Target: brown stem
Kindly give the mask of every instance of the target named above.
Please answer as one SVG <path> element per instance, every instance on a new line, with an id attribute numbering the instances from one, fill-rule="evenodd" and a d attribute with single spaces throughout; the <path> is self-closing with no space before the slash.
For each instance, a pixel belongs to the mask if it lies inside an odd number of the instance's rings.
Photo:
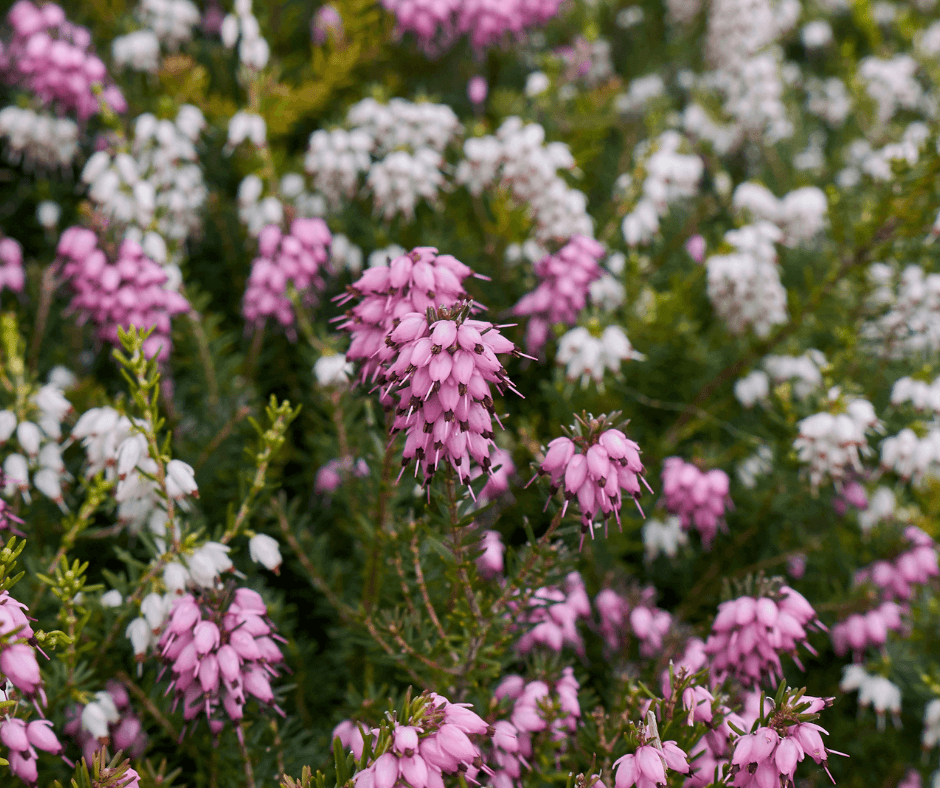
<path id="1" fill-rule="evenodd" d="M 376 513 L 373 519 L 376 529 L 372 542 L 366 573 L 366 581 L 363 589 L 362 606 L 367 615 L 374 604 L 380 584 L 382 545 L 385 533 L 385 522 L 387 514 L 388 499 L 391 493 L 390 477 L 392 468 L 392 461 L 395 454 L 395 439 L 390 438 L 385 451 L 379 485 L 379 496 L 376 508 Z"/>
<path id="2" fill-rule="evenodd" d="M 150 699 L 148 695 L 140 688 L 126 672 L 122 670 L 118 670 L 114 675 L 121 683 L 125 685 L 130 692 L 173 741 L 180 741 L 179 733 L 171 722 Z"/>
<path id="3" fill-rule="evenodd" d="M 435 609 L 432 603 L 424 576 L 420 561 L 420 555 L 418 543 L 418 534 L 416 524 L 412 522 L 411 526 L 413 533 L 410 545 L 416 578 L 426 608 L 430 618 L 442 640 L 446 640 L 446 633 L 438 617 Z"/>
<path id="4" fill-rule="evenodd" d="M 205 374 L 208 391 L 208 400 L 210 407 L 214 409 L 219 403 L 219 387 L 214 365 L 212 359 L 207 336 L 199 314 L 191 312 L 189 316 L 189 323 L 192 328 Z"/>

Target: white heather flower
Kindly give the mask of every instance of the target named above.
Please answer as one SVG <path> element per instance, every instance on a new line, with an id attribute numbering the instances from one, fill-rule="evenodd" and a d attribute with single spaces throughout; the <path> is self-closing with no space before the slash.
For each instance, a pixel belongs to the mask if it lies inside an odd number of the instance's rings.
<path id="1" fill-rule="evenodd" d="M 130 68 L 137 71 L 156 73 L 160 67 L 160 44 L 158 38 L 152 30 L 138 30 L 114 39 L 112 43 L 112 57 L 117 68 Z"/>
<path id="2" fill-rule="evenodd" d="M 314 131 L 310 136 L 304 163 L 304 170 L 313 177 L 313 187 L 324 195 L 333 208 L 337 208 L 354 196 L 358 188 L 360 176 L 368 171 L 371 165 L 371 152 L 376 143 L 371 134 L 365 130 L 356 128 L 349 131 L 342 129 Z"/>
<path id="3" fill-rule="evenodd" d="M 529 74 L 526 80 L 525 91 L 526 95 L 531 98 L 539 95 L 547 91 L 550 86 L 550 79 L 544 72 L 536 71 Z"/>
<path id="4" fill-rule="evenodd" d="M 166 469 L 166 480 L 167 492 L 173 499 L 180 499 L 187 495 L 198 497 L 198 488 L 195 481 L 193 468 L 182 460 L 173 459 L 168 462 Z"/>
<path id="5" fill-rule="evenodd" d="M 34 474 L 32 481 L 33 485 L 38 491 L 58 505 L 63 511 L 67 511 L 64 501 L 61 484 L 61 477 L 58 472 L 50 468 L 42 468 Z"/>
<path id="6" fill-rule="evenodd" d="M 738 249 L 734 253 L 709 256 L 706 261 L 708 295 L 716 311 L 726 322 L 731 333 L 740 334 L 751 328 L 760 337 L 768 336 L 773 325 L 786 322 L 787 316 L 786 292 L 781 284 L 774 243 L 780 241 L 782 236 L 778 228 L 766 221 L 725 233 L 725 239 Z"/>
<path id="7" fill-rule="evenodd" d="M 252 560 L 261 564 L 270 571 L 277 573 L 282 563 L 278 542 L 270 536 L 263 534 L 257 534 L 250 539 L 249 546 L 249 554 Z"/>
<path id="8" fill-rule="evenodd" d="M 230 119 L 228 127 L 228 142 L 226 148 L 229 152 L 246 140 L 250 140 L 256 147 L 264 147 L 266 143 L 266 123 L 261 116 L 240 110 Z"/>
<path id="9" fill-rule="evenodd" d="M 214 588 L 221 573 L 232 569 L 233 565 L 227 554 L 231 550 L 228 546 L 213 542 L 207 542 L 195 551 L 187 560 L 188 569 L 192 580 L 198 585 L 204 588 Z"/>
<path id="10" fill-rule="evenodd" d="M 169 593 L 174 594 L 183 594 L 186 588 L 191 579 L 189 572 L 183 565 L 177 562 L 171 562 L 166 565 L 163 574 L 163 581 Z"/>
<path id="11" fill-rule="evenodd" d="M 4 460 L 3 470 L 6 481 L 3 493 L 8 496 L 19 490 L 28 504 L 30 500 L 29 491 L 29 467 L 27 459 L 20 454 L 11 454 Z"/>
<path id="12" fill-rule="evenodd" d="M 769 395 L 769 378 L 763 371 L 755 370 L 736 382 L 734 388 L 734 394 L 744 408 L 751 408 L 756 403 L 766 400 Z"/>
<path id="13" fill-rule="evenodd" d="M 824 20 L 813 20 L 805 25 L 801 31 L 801 38 L 806 49 L 821 49 L 831 43 L 833 39 L 833 32 L 829 23 Z"/>
<path id="14" fill-rule="evenodd" d="M 109 694 L 105 692 L 96 693 L 96 700 L 88 703 L 83 708 L 81 714 L 81 723 L 82 729 L 89 732 L 96 740 L 105 741 L 109 738 L 108 724 L 119 722 L 120 717 Z M 102 696 L 107 696 L 107 700 L 103 700 Z"/>
<path id="15" fill-rule="evenodd" d="M 682 528 L 680 517 L 670 516 L 663 521 L 650 518 L 645 521 L 643 527 L 643 538 L 645 550 L 646 560 L 651 561 L 660 555 L 665 555 L 671 558 L 677 555 L 680 547 L 688 544 L 688 532 Z"/>
<path id="16" fill-rule="evenodd" d="M 347 362 L 344 354 L 323 355 L 314 365 L 314 373 L 320 385 L 325 387 L 345 385 L 354 371 L 354 366 L 351 362 Z"/>
<path id="17" fill-rule="evenodd" d="M 740 463 L 737 470 L 739 480 L 744 487 L 752 489 L 756 486 L 758 478 L 766 475 L 772 471 L 773 451 L 768 445 L 761 445 L 756 452 Z"/>
<path id="18" fill-rule="evenodd" d="M 933 699 L 925 706 L 924 717 L 924 729 L 922 735 L 922 743 L 925 749 L 930 749 L 936 746 L 940 741 L 940 699 Z"/>
<path id="19" fill-rule="evenodd" d="M 141 602 L 141 614 L 146 620 L 151 630 L 155 632 L 161 629 L 168 614 L 167 606 L 164 599 L 160 594 L 154 593 L 149 593 Z"/>
<path id="20" fill-rule="evenodd" d="M 50 200 L 43 200 L 37 206 L 36 216 L 39 223 L 45 230 L 52 231 L 57 227 L 61 214 L 61 208 L 58 203 Z"/>
<path id="21" fill-rule="evenodd" d="M 878 486 L 870 496 L 867 508 L 857 513 L 858 522 L 863 531 L 868 531 L 880 522 L 889 518 L 895 513 L 897 506 L 896 498 L 893 490 L 885 486 Z"/>
<path id="22" fill-rule="evenodd" d="M 0 413 L 0 444 L 5 443 L 13 434 L 17 427 L 17 419 L 14 413 L 9 410 L 2 410 Z"/>
<path id="23" fill-rule="evenodd" d="M 139 660 L 143 658 L 151 644 L 155 642 L 153 634 L 150 630 L 150 626 L 145 618 L 135 618 L 127 627 L 123 634 L 131 643 L 131 647 L 134 651 L 134 656 Z"/>
<path id="24" fill-rule="evenodd" d="M 374 196 L 376 211 L 382 213 L 384 220 L 389 221 L 399 213 L 409 220 L 413 219 L 418 201 L 422 198 L 431 203 L 435 202 L 440 188 L 444 186 L 444 178 L 441 171 L 443 160 L 440 154 L 429 148 L 419 148 L 413 154 L 403 150 L 394 151 L 372 165 L 366 180 L 367 186 Z"/>
<path id="25" fill-rule="evenodd" d="M 347 270 L 356 276 L 361 272 L 363 265 L 363 253 L 361 248 L 352 243 L 346 235 L 338 233 L 333 235 L 330 247 L 331 260 L 333 261 L 335 270 Z"/>
<path id="26" fill-rule="evenodd" d="M 0 136 L 6 141 L 6 158 L 15 164 L 22 160 L 27 165 L 49 169 L 60 168 L 70 168 L 79 152 L 79 127 L 72 119 L 56 117 L 13 105 L 9 105 L 0 110 Z"/>
<path id="27" fill-rule="evenodd" d="M 913 110 L 921 104 L 924 95 L 922 88 L 915 77 L 919 64 L 907 54 L 897 55 L 890 59 L 882 59 L 872 56 L 866 57 L 859 63 L 858 76 L 865 83 L 867 93 L 877 104 L 877 120 L 880 125 L 887 123 L 899 109 Z"/>
<path id="28" fill-rule="evenodd" d="M 906 428 L 896 435 L 885 439 L 882 444 L 881 467 L 886 470 L 892 470 L 905 480 L 912 480 L 916 485 L 925 479 L 940 476 L 940 430 L 931 429 L 924 438 L 919 438 L 913 430 Z"/>
<path id="29" fill-rule="evenodd" d="M 839 486 L 849 470 L 862 471 L 860 456 L 871 452 L 868 444 L 867 431 L 881 428 L 881 423 L 875 416 L 873 408 L 866 400 L 856 398 L 846 402 L 844 413 L 820 412 L 802 420 L 799 424 L 799 437 L 793 442 L 800 461 L 809 465 L 810 481 L 815 489 L 828 477 Z M 830 399 L 835 399 L 837 392 L 830 392 Z"/>
<path id="30" fill-rule="evenodd" d="M 182 43 L 192 40 L 193 30 L 200 22 L 201 16 L 199 9 L 189 0 L 141 0 L 137 12 L 143 22 L 170 51 L 177 51 Z"/>
<path id="31" fill-rule="evenodd" d="M 794 395 L 803 400 L 822 386 L 823 380 L 821 371 L 826 365 L 826 360 L 823 354 L 817 350 L 811 350 L 800 356 L 767 356 L 763 362 L 764 368 L 776 384 L 791 381 Z"/>
<path id="32" fill-rule="evenodd" d="M 591 378 L 600 385 L 607 370 L 618 372 L 623 360 L 644 360 L 644 356 L 633 349 L 624 331 L 618 326 L 609 326 L 598 336 L 594 336 L 588 329 L 579 326 L 567 332 L 559 341 L 556 359 L 559 364 L 567 364 L 566 377 L 571 380 L 580 378 L 582 386 L 586 386 Z"/>
<path id="33" fill-rule="evenodd" d="M 876 713 L 879 730 L 883 730 L 885 723 L 885 712 L 891 712 L 896 727 L 900 727 L 901 692 L 899 687 L 883 676 L 869 674 L 861 665 L 848 665 L 844 670 L 840 687 L 844 692 L 859 690 L 859 708 L 872 706 Z"/>
<path id="34" fill-rule="evenodd" d="M 611 311 L 624 304 L 626 293 L 623 284 L 617 279 L 609 274 L 605 274 L 589 284 L 590 301 L 604 311 Z"/>
<path id="35" fill-rule="evenodd" d="M 116 589 L 112 589 L 102 594 L 99 601 L 102 607 L 109 608 L 113 608 L 120 607 L 123 603 L 123 598 L 120 592 Z"/>

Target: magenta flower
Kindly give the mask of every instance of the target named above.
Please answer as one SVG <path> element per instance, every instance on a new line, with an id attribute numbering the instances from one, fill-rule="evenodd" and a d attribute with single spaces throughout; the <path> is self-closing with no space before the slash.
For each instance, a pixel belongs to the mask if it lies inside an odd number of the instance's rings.
<path id="1" fill-rule="evenodd" d="M 599 512 L 603 517 L 606 536 L 608 520 L 612 514 L 619 525 L 623 490 L 633 499 L 642 515 L 638 500 L 641 494 L 640 481 L 652 492 L 643 475 L 644 468 L 639 458 L 639 446 L 618 429 L 606 427 L 613 417 L 602 416 L 587 420 L 575 417 L 586 434 L 557 438 L 550 442 L 540 465 L 538 475 L 548 474 L 552 482 L 551 495 L 563 487 L 565 499 L 563 513 L 571 501 L 576 499 L 581 512 L 582 528 L 581 542 L 588 531 L 594 538 L 594 520 Z"/>
<path id="2" fill-rule="evenodd" d="M 571 572 L 566 578 L 564 590 L 554 586 L 539 588 L 530 596 L 528 609 L 514 612 L 515 621 L 533 626 L 519 640 L 516 647 L 520 654 L 527 654 L 538 645 L 559 654 L 565 645 L 573 647 L 577 654 L 584 654 L 584 643 L 577 625 L 579 620 L 589 618 L 591 614 L 590 601 L 579 573 Z"/>
<path id="3" fill-rule="evenodd" d="M 699 531 L 705 550 L 709 549 L 720 525 L 724 525 L 724 510 L 732 503 L 729 494 L 730 481 L 725 471 L 715 469 L 705 472 L 678 457 L 670 457 L 665 460 L 662 475 L 664 500 L 668 511 L 679 516 L 682 526 L 687 530 L 693 526 Z"/>
<path id="4" fill-rule="evenodd" d="M 865 651 L 870 647 L 882 647 L 886 644 L 889 631 L 900 631 L 903 626 L 901 616 L 903 609 L 896 603 L 889 600 L 863 614 L 855 613 L 831 627 L 830 635 L 835 653 L 841 657 L 851 649 L 856 662 L 862 662 Z"/>
<path id="5" fill-rule="evenodd" d="M 469 318 L 470 304 L 458 304 L 453 309 L 441 308 L 434 312 L 405 314 L 385 341 L 395 357 L 385 371 L 388 392 L 397 387 L 400 404 L 396 411 L 391 433 L 404 432 L 406 437 L 402 463 L 403 469 L 413 461 L 422 469 L 425 485 L 429 485 L 440 461 L 447 461 L 465 485 L 471 480 L 471 461 L 488 474 L 492 464 L 494 405 L 490 389 L 491 384 L 502 394 L 507 388 L 518 394 L 497 356 L 505 354 L 520 355 L 513 343 L 501 335 L 497 327 L 488 322 Z"/>
<path id="6" fill-rule="evenodd" d="M 626 754 L 614 762 L 615 774 L 615 788 L 653 788 L 658 785 L 665 785 L 667 782 L 666 769 L 686 775 L 690 774 L 687 754 L 673 741 L 664 742 L 659 746 L 658 736 L 653 743 L 640 745 L 634 754 Z"/>
<path id="7" fill-rule="evenodd" d="M 190 305 L 180 293 L 166 287 L 168 276 L 159 265 L 144 254 L 139 244 L 127 239 L 119 247 L 115 262 L 110 262 L 99 246 L 94 231 L 72 226 L 64 231 L 58 244 L 57 253 L 63 276 L 75 292 L 69 309 L 78 315 L 79 325 L 89 321 L 94 325 L 99 339 L 120 348 L 118 328 L 154 329 L 144 344 L 144 352 L 149 357 L 157 356 L 162 362 L 168 359 L 171 347 L 171 318 L 190 311 Z"/>
<path id="8" fill-rule="evenodd" d="M 639 642 L 640 655 L 647 657 L 651 657 L 661 652 L 664 639 L 672 623 L 672 616 L 666 611 L 656 608 L 653 602 L 655 591 L 650 587 L 639 594 L 637 598 L 630 601 L 608 588 L 598 593 L 595 603 L 600 619 L 600 632 L 610 650 L 616 652 L 625 647 L 631 633 Z"/>
<path id="9" fill-rule="evenodd" d="M 274 318 L 285 327 L 293 326 L 295 319 L 293 306 L 287 294 L 288 286 L 292 286 L 308 306 L 314 306 L 326 285 L 321 273 L 329 264 L 332 236 L 324 221 L 318 218 L 295 218 L 291 224 L 290 232 L 285 235 L 277 225 L 266 225 L 258 235 L 259 257 L 253 261 L 245 295 L 243 314 L 246 321 L 252 328 L 258 328 L 269 318 Z"/>
<path id="10" fill-rule="evenodd" d="M 719 681 L 732 674 L 749 687 L 768 678 L 776 684 L 783 674 L 779 654 L 789 654 L 802 669 L 796 655 L 796 649 L 800 644 L 815 654 L 807 641 L 807 628 L 825 629 L 804 596 L 784 585 L 775 593 L 771 591 L 758 597 L 744 596 L 721 603 L 705 648 L 710 657 L 715 676 Z"/>
<path id="11" fill-rule="evenodd" d="M 38 780 L 37 749 L 59 755 L 64 750 L 51 728 L 51 722 L 44 720 L 35 720 L 29 723 L 14 717 L 6 717 L 0 724 L 0 741 L 10 750 L 8 758 L 11 772 L 30 786 L 35 786 Z"/>
<path id="12" fill-rule="evenodd" d="M 531 353 L 539 353 L 545 345 L 552 325 L 560 322 L 572 327 L 577 323 L 578 315 L 586 305 L 590 284 L 601 277 L 603 273 L 599 263 L 604 251 L 602 245 L 595 240 L 582 235 L 576 235 L 556 253 L 548 255 L 535 264 L 535 272 L 540 281 L 536 289 L 522 298 L 513 309 L 514 314 L 529 317 L 526 334 L 526 349 Z"/>
<path id="13" fill-rule="evenodd" d="M 95 55 L 91 45 L 91 35 L 86 28 L 70 23 L 61 7 L 51 2 L 37 6 L 27 0 L 18 0 L 7 13 L 7 21 L 13 32 L 12 40 L 0 51 L 0 75 L 7 84 L 20 85 L 31 91 L 44 103 L 64 113 L 74 113 L 83 121 L 100 112 L 99 99 L 93 90 L 96 85 L 103 87 L 102 99 L 114 112 L 123 113 L 128 108 L 123 95 L 108 77 L 104 63 Z"/>
<path id="14" fill-rule="evenodd" d="M 336 300 L 342 304 L 359 297 L 359 303 L 349 309 L 341 320 L 339 328 L 351 333 L 351 343 L 346 355 L 347 361 L 362 361 L 361 380 L 375 380 L 382 363 L 392 360 L 393 354 L 385 343 L 386 338 L 405 315 L 415 312 L 423 314 L 430 308 L 450 307 L 469 298 L 462 283 L 468 276 L 475 275 L 471 269 L 450 255 L 440 255 L 434 247 L 417 247 L 410 252 L 389 261 L 389 265 L 370 268 Z"/>
<path id="15" fill-rule="evenodd" d="M 190 721 L 204 712 L 216 733 L 224 724 L 222 713 L 235 722 L 242 718 L 244 706 L 250 696 L 280 712 L 274 701 L 270 680 L 278 675 L 276 665 L 284 659 L 275 640 L 284 640 L 275 634 L 262 598 L 257 592 L 241 587 L 235 591 L 233 600 L 224 607 L 229 597 L 225 592 L 203 593 L 198 600 L 190 594 L 176 599 L 159 642 L 164 665 L 174 674 L 169 686 L 184 703 L 184 718 Z"/>
<path id="16" fill-rule="evenodd" d="M 25 273 L 23 267 L 22 249 L 19 243 L 10 237 L 1 237 L 0 242 L 0 291 L 7 288 L 15 292 L 22 292 L 25 282 Z"/>

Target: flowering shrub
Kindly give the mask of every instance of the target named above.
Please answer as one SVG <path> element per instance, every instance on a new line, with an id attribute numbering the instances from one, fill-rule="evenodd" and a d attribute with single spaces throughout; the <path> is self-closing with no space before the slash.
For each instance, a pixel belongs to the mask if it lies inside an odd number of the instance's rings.
<path id="1" fill-rule="evenodd" d="M 72 788 L 634 788 L 940 786 L 940 266 L 936 254 L 940 225 L 940 4 L 934 0 L 339 0 L 309 4 L 276 0 L 15 0 L 0 19 L 0 784 Z"/>

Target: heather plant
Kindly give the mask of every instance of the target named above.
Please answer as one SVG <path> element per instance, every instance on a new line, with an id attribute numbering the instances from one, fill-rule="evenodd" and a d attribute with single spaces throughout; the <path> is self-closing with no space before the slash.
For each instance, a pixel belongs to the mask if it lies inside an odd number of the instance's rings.
<path id="1" fill-rule="evenodd" d="M 940 364 L 940 204 L 935 187 L 940 169 L 940 5 L 932 0 L 340 0 L 325 3 L 237 0 L 16 0 L 0 23 L 0 784 L 69 788 L 628 788 L 940 785 Z"/>

